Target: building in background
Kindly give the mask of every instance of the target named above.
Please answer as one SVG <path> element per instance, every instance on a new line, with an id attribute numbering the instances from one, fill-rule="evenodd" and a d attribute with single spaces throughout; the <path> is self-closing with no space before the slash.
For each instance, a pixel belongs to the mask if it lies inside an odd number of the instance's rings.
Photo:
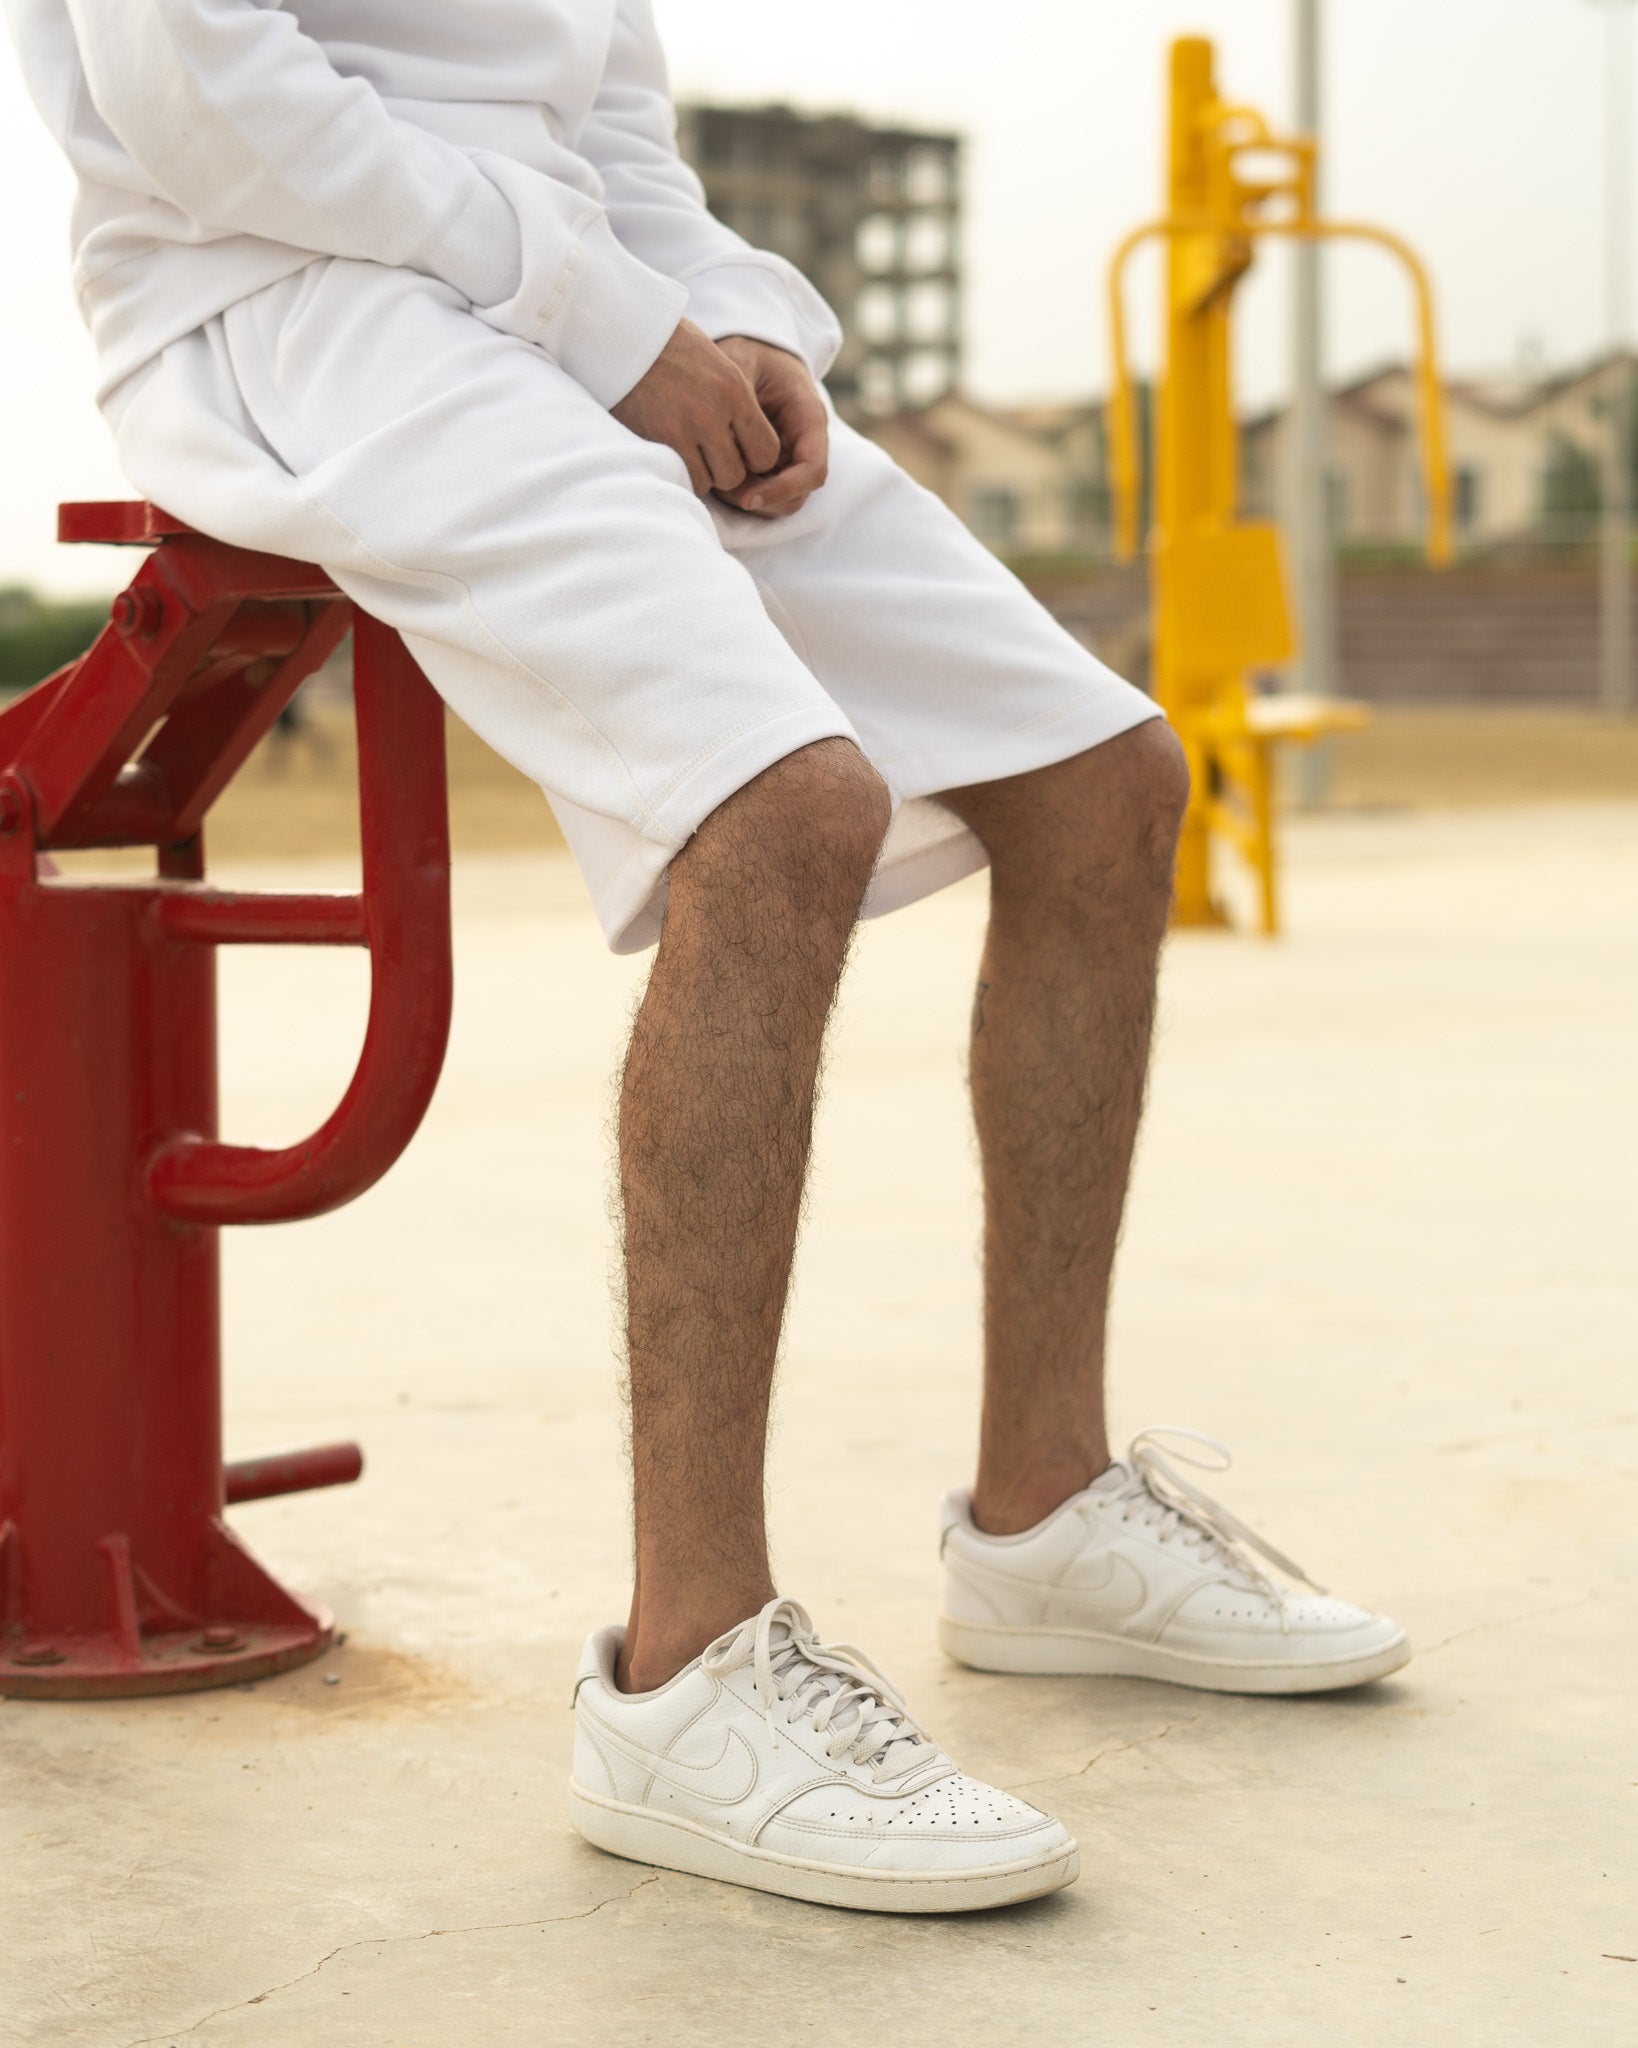
<path id="1" fill-rule="evenodd" d="M 1606 412 L 1624 367 L 1609 355 L 1564 374 L 1495 376 L 1453 380 L 1444 387 L 1457 545 L 1471 549 L 1518 543 L 1581 542 L 1589 538 L 1597 515 Z M 1414 381 L 1407 365 L 1392 364 L 1331 391 L 1328 410 L 1329 503 L 1333 535 L 1342 547 L 1412 546 L 1420 537 L 1423 509 L 1417 454 Z M 1241 430 L 1242 495 L 1247 516 L 1276 517 L 1288 422 L 1283 408 L 1248 418 Z"/>
<path id="2" fill-rule="evenodd" d="M 1108 551 L 1110 517 L 1102 405 L 1090 403 L 1004 407 L 984 405 L 954 390 L 931 404 L 866 422 L 870 433 L 911 475 L 950 505 L 981 540 L 1002 554 L 1100 556 Z"/>
<path id="3" fill-rule="evenodd" d="M 875 127 L 848 116 L 807 116 L 780 105 L 755 108 L 686 104 L 679 108 L 679 147 L 703 182 L 711 212 L 752 243 L 784 256 L 810 277 L 843 322 L 845 344 L 827 382 L 840 411 L 854 422 L 930 403 L 957 385 L 961 369 L 962 323 L 960 260 L 961 143 L 954 135 Z"/>
<path id="4" fill-rule="evenodd" d="M 953 389 L 932 403 L 865 420 L 866 428 L 902 465 L 955 509 L 981 539 L 1002 554 L 1107 557 L 1110 550 L 1110 504 L 1102 403 L 1096 401 L 1015 407 L 987 405 Z M 1446 419 L 1458 546 L 1471 552 L 1587 543 L 1597 525 L 1604 418 L 1622 368 L 1612 357 L 1560 375 L 1457 379 L 1445 387 Z M 1327 414 L 1330 509 L 1335 540 L 1343 550 L 1413 550 L 1420 545 L 1423 517 L 1412 373 L 1405 365 L 1395 363 L 1330 391 Z M 1242 509 L 1246 517 L 1278 519 L 1288 417 L 1282 408 L 1244 419 L 1240 432 Z"/>

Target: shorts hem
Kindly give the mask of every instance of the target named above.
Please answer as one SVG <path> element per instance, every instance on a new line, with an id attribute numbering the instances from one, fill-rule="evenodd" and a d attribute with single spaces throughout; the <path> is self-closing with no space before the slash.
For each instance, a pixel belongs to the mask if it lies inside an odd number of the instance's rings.
<path id="1" fill-rule="evenodd" d="M 1012 729 L 991 740 L 967 737 L 944 748 L 870 756 L 873 765 L 903 798 L 927 797 L 1048 767 L 1105 743 L 1146 722 L 1166 716 L 1159 703 L 1134 686 L 1122 683 L 1120 691 L 1101 691 L 1069 709 Z"/>
<path id="2" fill-rule="evenodd" d="M 595 911 L 611 950 L 617 954 L 638 952 L 658 941 L 663 914 L 666 874 L 671 860 L 709 815 L 755 777 L 800 748 L 828 738 L 843 738 L 859 744 L 857 733 L 839 710 L 829 704 L 787 711 L 734 734 L 693 766 L 668 793 L 656 819 L 668 836 L 664 840 L 644 837 L 593 897 Z"/>

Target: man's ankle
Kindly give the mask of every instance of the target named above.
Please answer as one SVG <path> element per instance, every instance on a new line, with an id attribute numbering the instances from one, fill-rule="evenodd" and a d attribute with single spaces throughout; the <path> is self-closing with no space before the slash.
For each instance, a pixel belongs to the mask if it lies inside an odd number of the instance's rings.
<path id="1" fill-rule="evenodd" d="M 774 1595 L 773 1588 L 746 1587 L 739 1592 L 682 1605 L 651 1594 L 645 1578 L 640 1611 L 629 1625 L 616 1664 L 616 1683 L 623 1693 L 643 1693 L 665 1685 L 720 1637 L 758 1612 Z"/>
<path id="2" fill-rule="evenodd" d="M 979 1532 L 997 1537 L 1020 1534 L 1036 1526 L 1106 1471 L 1110 1462 L 1106 1446 L 1096 1446 L 1083 1455 L 1057 1456 L 1000 1474 L 982 1468 L 972 1494 L 972 1519 Z"/>

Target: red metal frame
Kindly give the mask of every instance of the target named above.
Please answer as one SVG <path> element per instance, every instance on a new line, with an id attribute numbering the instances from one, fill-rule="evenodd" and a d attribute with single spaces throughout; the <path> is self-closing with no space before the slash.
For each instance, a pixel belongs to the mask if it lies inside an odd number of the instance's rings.
<path id="1" fill-rule="evenodd" d="M 331 1617 L 285 1591 L 246 1551 L 221 1518 L 226 1503 L 357 1478 L 362 1456 L 349 1444 L 222 1466 L 218 1226 L 314 1217 L 363 1193 L 404 1149 L 426 1109 L 442 1063 L 452 1002 L 443 706 L 394 633 L 357 612 L 318 569 L 216 543 L 146 504 L 63 506 L 59 537 L 150 547 L 89 652 L 0 713 L 0 1694 L 79 1697 L 181 1690 L 236 1681 L 304 1662 L 332 1640 Z M 214 947 L 228 943 L 362 945 L 371 953 L 372 989 L 363 1053 L 341 1105 L 312 1137 L 276 1151 L 223 1143 L 217 1135 Z M 303 681 L 352 627 L 364 872 L 359 895 L 249 895 L 204 884 L 203 817 Z M 57 873 L 51 849 L 153 845 L 158 871 L 153 881 L 76 882 Z"/>

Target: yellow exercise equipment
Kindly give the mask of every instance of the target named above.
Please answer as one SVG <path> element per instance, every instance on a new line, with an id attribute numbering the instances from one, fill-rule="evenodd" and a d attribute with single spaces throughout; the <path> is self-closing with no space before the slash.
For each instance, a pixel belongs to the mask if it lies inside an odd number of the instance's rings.
<path id="1" fill-rule="evenodd" d="M 1371 241 L 1399 258 L 1412 278 L 1418 327 L 1417 387 L 1429 561 L 1441 565 L 1450 557 L 1449 485 L 1429 279 L 1416 254 L 1398 237 L 1375 226 L 1317 218 L 1314 208 L 1316 144 L 1310 137 L 1275 137 L 1262 115 L 1218 96 L 1211 42 L 1191 36 L 1171 45 L 1167 213 L 1128 233 L 1112 257 L 1108 284 L 1113 366 L 1109 445 L 1117 556 L 1130 561 L 1138 549 L 1141 466 L 1124 321 L 1124 272 L 1132 253 L 1151 239 L 1166 241 L 1164 362 L 1160 381 L 1151 564 L 1151 685 L 1187 750 L 1194 786 L 1179 851 L 1173 922 L 1222 927 L 1231 921 L 1212 889 L 1212 854 L 1217 844 L 1236 850 L 1257 879 L 1261 930 L 1272 936 L 1279 926 L 1271 755 L 1280 742 L 1304 743 L 1369 722 L 1364 705 L 1318 696 L 1255 694 L 1249 673 L 1289 662 L 1295 650 L 1277 529 L 1237 518 L 1237 438 L 1230 373 L 1232 291 L 1253 261 L 1254 238 L 1267 235 Z"/>

